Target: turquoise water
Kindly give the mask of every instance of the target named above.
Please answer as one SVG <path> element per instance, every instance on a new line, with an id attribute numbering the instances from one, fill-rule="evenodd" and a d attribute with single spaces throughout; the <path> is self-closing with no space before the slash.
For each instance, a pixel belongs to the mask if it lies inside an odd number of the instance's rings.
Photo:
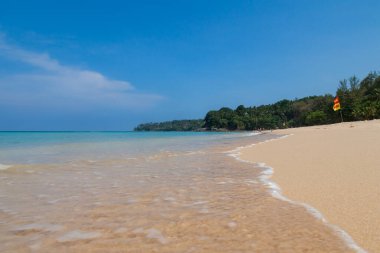
<path id="1" fill-rule="evenodd" d="M 72 131 L 64 132 L 20 132 L 4 131 L 0 133 L 0 148 L 5 148 L 20 147 L 40 145 L 58 144 L 73 143 L 84 142 L 88 143 L 101 142 L 124 141 L 130 141 L 152 139 L 157 139 L 181 137 L 217 136 L 236 135 L 238 133 L 233 133 L 203 132 L 134 132 L 130 131 L 120 132 L 70 132 Z"/>
<path id="2" fill-rule="evenodd" d="M 194 150 L 204 146 L 216 144 L 227 140 L 238 139 L 250 134 L 248 133 L 228 133 L 206 132 L 0 132 L 0 164 L 12 164 L 49 163 L 64 162 L 72 160 L 95 159 L 110 156 L 114 158 L 119 156 L 128 157 L 142 156 L 158 152 L 171 151 L 179 151 Z"/>

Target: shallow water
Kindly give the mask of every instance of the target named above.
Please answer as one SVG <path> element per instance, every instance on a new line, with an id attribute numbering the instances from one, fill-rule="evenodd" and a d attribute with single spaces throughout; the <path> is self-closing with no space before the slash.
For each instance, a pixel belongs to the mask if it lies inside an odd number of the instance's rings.
<path id="1" fill-rule="evenodd" d="M 44 142 L 32 145 L 3 145 L 0 163 L 15 165 L 0 172 L 0 252 L 198 252 L 350 252 L 344 241 L 329 227 L 309 213 L 305 208 L 273 197 L 260 179 L 262 168 L 238 161 L 225 153 L 239 146 L 274 138 L 269 134 L 250 136 L 242 134 L 198 135 L 188 136 L 172 134 L 171 136 L 152 136 L 141 139 L 104 138 L 90 143 L 78 139 L 65 142 Z M 41 150 L 56 154 L 43 156 Z"/>

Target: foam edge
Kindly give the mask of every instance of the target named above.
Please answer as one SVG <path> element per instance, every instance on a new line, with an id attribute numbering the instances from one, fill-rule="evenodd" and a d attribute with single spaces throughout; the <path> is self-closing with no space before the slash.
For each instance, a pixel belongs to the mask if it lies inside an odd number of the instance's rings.
<path id="1" fill-rule="evenodd" d="M 12 165 L 10 165 L 0 164 L 0 171 L 5 171 L 12 167 Z"/>

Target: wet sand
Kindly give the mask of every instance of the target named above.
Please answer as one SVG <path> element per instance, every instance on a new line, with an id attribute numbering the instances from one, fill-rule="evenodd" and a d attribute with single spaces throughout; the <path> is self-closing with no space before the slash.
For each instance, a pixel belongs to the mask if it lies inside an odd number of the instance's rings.
<path id="1" fill-rule="evenodd" d="M 294 201 L 306 203 L 320 211 L 330 223 L 338 226 L 344 230 L 362 247 L 370 252 L 380 252 L 380 156 L 380 120 L 357 122 L 272 131 L 276 134 L 290 134 L 288 137 L 260 144 L 242 149 L 240 158 L 252 162 L 262 162 L 274 169 L 272 180 L 280 186 L 284 196 Z"/>

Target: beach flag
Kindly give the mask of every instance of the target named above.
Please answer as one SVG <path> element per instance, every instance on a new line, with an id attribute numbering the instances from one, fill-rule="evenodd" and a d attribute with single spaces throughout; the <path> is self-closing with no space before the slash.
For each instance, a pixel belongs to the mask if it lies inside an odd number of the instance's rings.
<path id="1" fill-rule="evenodd" d="M 340 102 L 338 97 L 335 97 L 334 102 L 333 109 L 334 111 L 341 110 Z"/>

